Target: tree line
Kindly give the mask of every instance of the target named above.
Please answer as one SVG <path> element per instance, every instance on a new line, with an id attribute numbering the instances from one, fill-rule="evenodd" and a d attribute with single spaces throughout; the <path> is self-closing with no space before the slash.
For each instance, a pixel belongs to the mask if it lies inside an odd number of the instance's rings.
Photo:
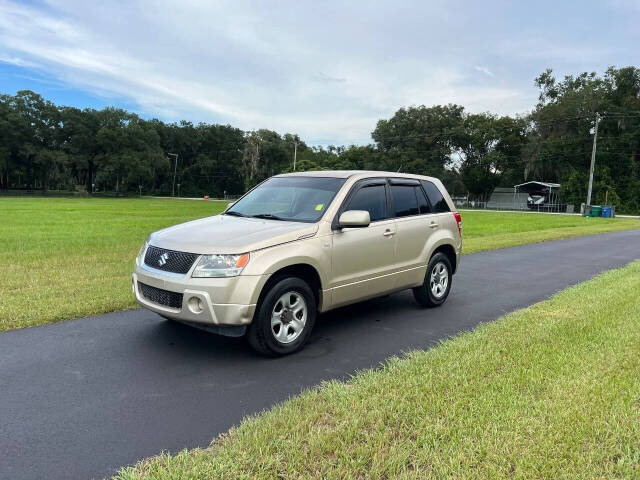
<path id="1" fill-rule="evenodd" d="M 489 113 L 469 113 L 459 104 L 401 107 L 391 118 L 379 120 L 372 133 L 371 145 L 312 147 L 292 133 L 282 134 L 266 129 L 246 132 L 228 125 L 187 122 L 166 123 L 156 119 L 147 120 L 119 108 L 87 109 L 56 105 L 31 91 L 20 91 L 13 95 L 0 95 L 0 189 L 56 190 L 123 195 L 137 193 L 171 195 L 175 175 L 182 195 L 211 195 L 238 194 L 274 174 L 293 170 L 294 149 L 297 153 L 297 170 L 337 169 L 367 169 L 411 172 L 441 177 L 452 195 L 466 195 L 475 200 L 487 200 L 496 186 L 510 186 L 530 179 L 562 183 L 561 196 L 568 204 L 585 202 L 596 112 L 601 116 L 592 203 L 614 203 L 620 211 L 640 211 L 640 68 L 610 68 L 602 75 L 587 72 L 558 80 L 550 68 L 535 79 L 540 101 L 529 114 L 518 116 L 500 116 Z"/>

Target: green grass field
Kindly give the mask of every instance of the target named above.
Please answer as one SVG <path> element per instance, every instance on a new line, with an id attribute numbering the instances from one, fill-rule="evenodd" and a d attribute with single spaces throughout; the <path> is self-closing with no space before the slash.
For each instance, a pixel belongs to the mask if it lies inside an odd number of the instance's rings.
<path id="1" fill-rule="evenodd" d="M 219 213 L 227 203 L 181 200 L 129 199 L 89 199 L 5 198 L 0 200 L 0 272 L 0 331 L 131 308 L 136 305 L 132 297 L 130 279 L 134 259 L 147 236 L 153 231 L 174 224 Z"/>
<path id="2" fill-rule="evenodd" d="M 591 234 L 608 232 L 633 228 L 640 228 L 640 220 L 636 219 L 620 218 L 609 219 L 601 218 L 585 218 L 574 215 L 545 214 L 462 210 L 461 214 L 463 219 L 463 253 L 468 254 L 484 250 L 488 250 Z"/>
<path id="3" fill-rule="evenodd" d="M 83 199 L 61 198 L 0 198 L 0 331 L 136 307 L 129 287 L 134 258 L 148 234 L 157 229 L 192 219 L 217 214 L 225 207 L 224 202 L 159 199 Z M 571 216 L 478 212 L 463 212 L 464 236 L 464 253 L 579 235 L 640 227 L 639 220 L 617 219 L 588 219 Z"/>
<path id="4" fill-rule="evenodd" d="M 640 478 L 640 261 L 622 269 L 608 272 L 588 282 L 566 290 L 545 301 L 454 338 L 429 351 L 412 353 L 405 358 L 391 360 L 380 369 L 361 372 L 347 383 L 332 381 L 290 400 L 257 417 L 251 418 L 212 442 L 211 447 L 156 457 L 121 471 L 117 479 L 332 479 L 488 479 L 492 478 L 557 479 Z"/>

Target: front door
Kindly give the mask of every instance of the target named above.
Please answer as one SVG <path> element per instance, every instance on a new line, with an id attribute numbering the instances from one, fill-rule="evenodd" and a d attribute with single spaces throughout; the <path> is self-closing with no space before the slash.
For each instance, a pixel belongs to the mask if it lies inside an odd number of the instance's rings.
<path id="1" fill-rule="evenodd" d="M 345 208 L 341 210 L 366 210 L 370 213 L 371 223 L 368 227 L 356 228 L 347 228 L 336 230 L 333 236 L 332 257 L 332 305 L 339 306 L 367 298 L 371 298 L 394 290 L 393 272 L 395 260 L 395 241 L 396 227 L 389 210 L 387 196 L 387 187 L 385 178 L 365 181 L 357 186 L 356 190 L 350 197 Z"/>

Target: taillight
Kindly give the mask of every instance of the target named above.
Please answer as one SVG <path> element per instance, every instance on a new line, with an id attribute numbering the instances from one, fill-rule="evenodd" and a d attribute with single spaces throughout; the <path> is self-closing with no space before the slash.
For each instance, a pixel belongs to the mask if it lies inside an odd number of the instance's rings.
<path id="1" fill-rule="evenodd" d="M 462 236 L 461 229 L 462 231 L 462 220 L 461 215 L 457 212 L 453 212 L 454 217 L 457 223 L 458 228 L 460 236 Z"/>

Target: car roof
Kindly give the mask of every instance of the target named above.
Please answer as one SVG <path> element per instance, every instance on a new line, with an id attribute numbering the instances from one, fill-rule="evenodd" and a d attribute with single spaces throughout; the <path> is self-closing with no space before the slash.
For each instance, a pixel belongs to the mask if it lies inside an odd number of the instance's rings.
<path id="1" fill-rule="evenodd" d="M 434 177 L 430 177 L 422 175 L 393 172 L 381 171 L 357 170 L 322 170 L 318 171 L 296 172 L 276 175 L 276 177 L 289 177 L 293 176 L 304 177 L 317 177 L 340 178 L 350 178 L 355 176 L 360 178 L 377 177 L 392 177 L 417 178 L 421 179 L 434 180 Z"/>

